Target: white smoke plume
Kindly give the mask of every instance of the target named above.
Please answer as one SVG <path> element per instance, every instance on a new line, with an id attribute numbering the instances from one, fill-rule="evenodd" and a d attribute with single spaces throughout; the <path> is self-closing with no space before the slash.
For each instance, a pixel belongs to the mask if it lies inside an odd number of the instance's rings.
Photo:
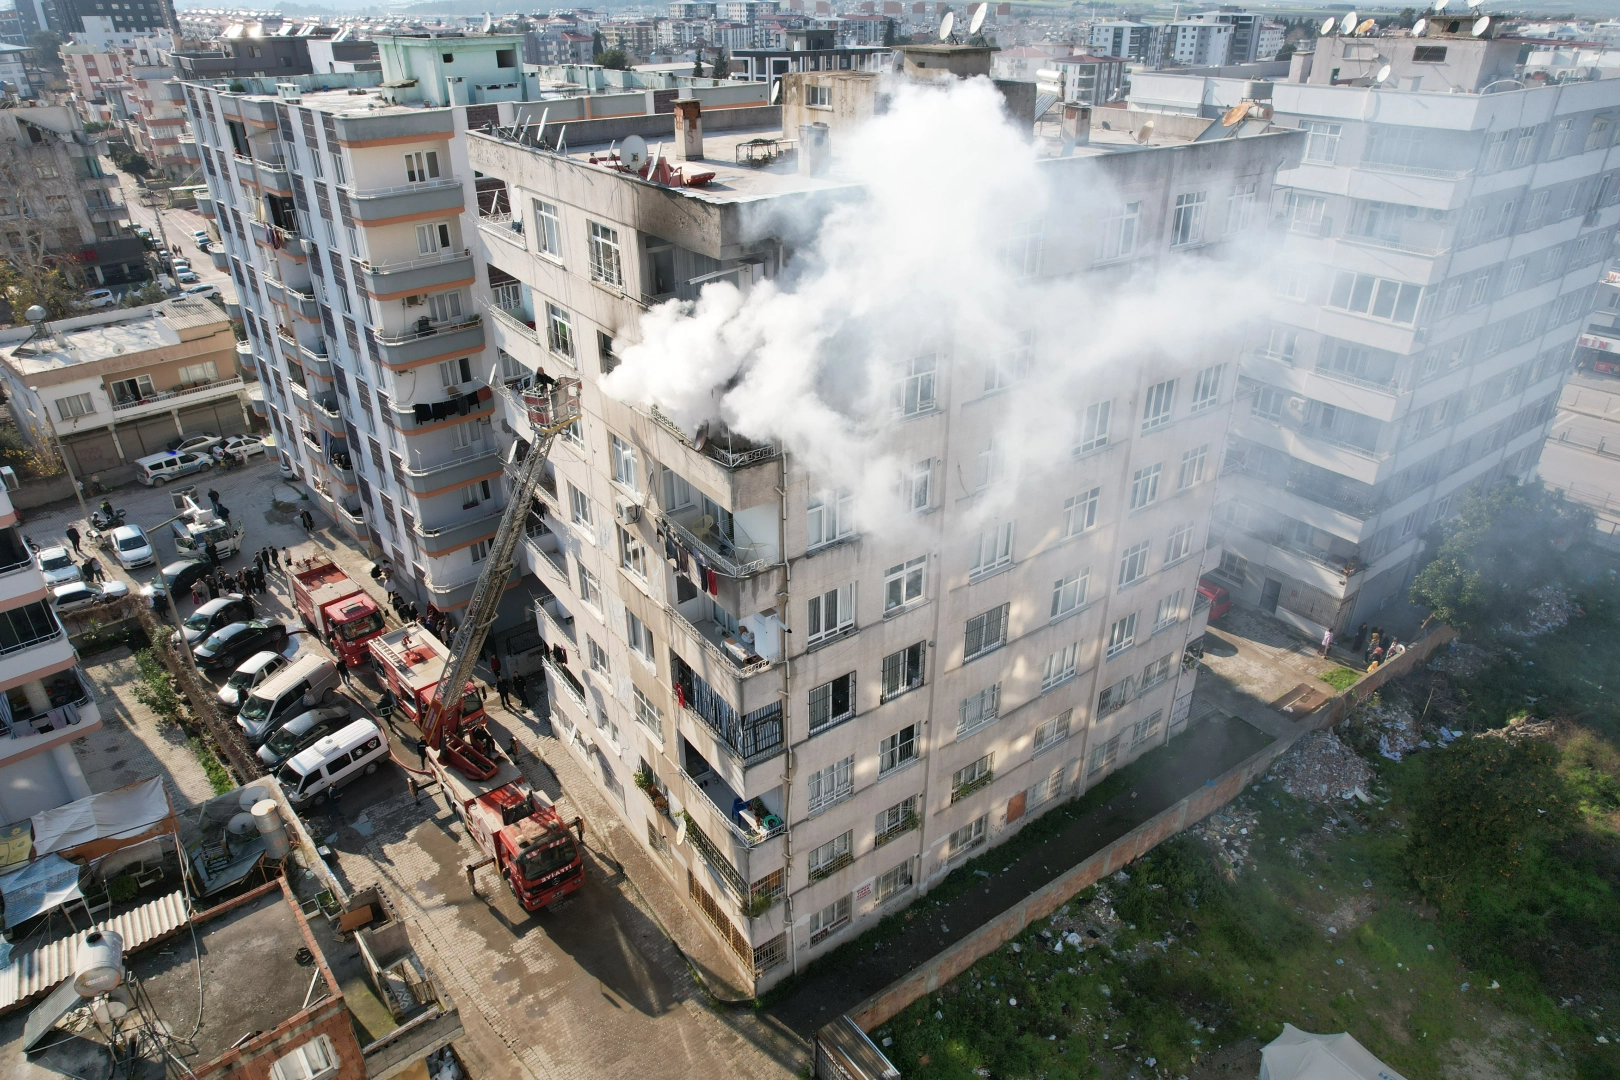
<path id="1" fill-rule="evenodd" d="M 728 283 L 707 285 L 695 303 L 668 302 L 647 312 L 602 389 L 619 400 L 657 407 L 689 433 L 714 418 L 750 440 L 778 440 L 823 486 L 852 489 L 865 530 L 889 518 L 900 461 L 892 451 L 890 394 L 897 366 L 921 354 L 937 353 L 941 391 L 950 378 L 958 395 L 976 396 L 984 363 L 1016 353 L 1025 332 L 1036 342 L 1032 373 L 1009 394 L 996 445 L 1008 472 L 1029 481 L 1045 467 L 1068 461 L 1083 404 L 1096 399 L 1095 382 L 1119 383 L 1120 369 L 1164 354 L 1185 360 L 1190 349 L 1214 362 L 1236 360 L 1239 334 L 1270 302 L 1251 249 L 1239 259 L 1169 258 L 1140 272 L 1024 277 L 1017 237 L 1039 220 L 1046 265 L 1071 264 L 1081 272 L 1096 258 L 1098 219 L 1122 201 L 1093 178 L 1076 187 L 1082 171 L 1040 164 L 1030 138 L 1006 120 L 1001 96 L 987 79 L 972 79 L 939 86 L 896 81 L 889 111 L 836 140 L 833 179 L 859 184 L 861 194 L 828 204 L 819 220 L 772 223 L 798 240 L 787 274 L 743 293 Z M 1211 206 L 1209 231 L 1219 234 L 1224 206 Z M 942 478 L 951 492 L 974 485 L 953 475 Z"/>

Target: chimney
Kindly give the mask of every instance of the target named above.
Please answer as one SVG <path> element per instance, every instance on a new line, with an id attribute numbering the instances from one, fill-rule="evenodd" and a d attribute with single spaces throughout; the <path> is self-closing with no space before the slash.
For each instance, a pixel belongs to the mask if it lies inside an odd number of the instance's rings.
<path id="1" fill-rule="evenodd" d="M 701 161 L 704 157 L 704 147 L 700 103 L 696 98 L 677 99 L 673 104 L 675 136 L 675 158 L 681 161 Z"/>
<path id="2" fill-rule="evenodd" d="M 811 176 L 821 176 L 827 172 L 831 154 L 829 125 L 823 123 L 799 125 L 799 163 L 801 172 Z"/>
<path id="3" fill-rule="evenodd" d="M 1063 156 L 1071 155 L 1076 145 L 1089 145 L 1091 110 L 1089 106 L 1065 103 L 1062 108 L 1061 132 Z"/>

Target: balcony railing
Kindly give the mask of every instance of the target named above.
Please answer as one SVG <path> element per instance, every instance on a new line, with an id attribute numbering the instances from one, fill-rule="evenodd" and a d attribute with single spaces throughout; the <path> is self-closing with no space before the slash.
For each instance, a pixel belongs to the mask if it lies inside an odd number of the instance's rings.
<path id="1" fill-rule="evenodd" d="M 734 547 L 731 556 L 723 555 L 712 543 L 702 540 L 668 514 L 659 514 L 665 524 L 677 534 L 681 542 L 700 553 L 711 562 L 726 576 L 736 578 L 746 577 L 779 564 L 779 560 L 768 558 L 739 561 L 735 558 L 737 551 Z"/>
<path id="2" fill-rule="evenodd" d="M 156 393 L 132 400 L 115 403 L 112 407 L 114 412 L 123 411 L 161 402 L 212 393 L 217 393 L 230 389 L 240 389 L 244 383 L 241 377 L 218 381 L 183 389 Z"/>
<path id="3" fill-rule="evenodd" d="M 536 345 L 541 344 L 537 329 L 526 324 L 526 322 L 518 317 L 522 309 L 516 314 L 500 306 L 492 305 L 489 309 L 497 321 L 520 334 Z"/>
<path id="4" fill-rule="evenodd" d="M 993 770 L 987 770 L 984 774 L 953 789 L 951 797 L 952 803 L 958 802 L 993 782 L 994 774 Z"/>
<path id="5" fill-rule="evenodd" d="M 683 444 L 729 468 L 739 468 L 770 459 L 778 455 L 779 449 L 773 445 L 758 446 L 743 438 L 728 433 L 706 441 L 700 450 L 693 439 L 654 406 L 649 411 L 650 417 L 677 437 Z M 719 445 L 722 439 L 726 445 Z"/>
<path id="6" fill-rule="evenodd" d="M 24 639 L 19 639 L 8 642 L 0 642 L 0 656 L 6 655 L 36 646 L 62 637 L 65 632 L 53 612 L 49 616 L 53 629 L 38 634 Z"/>
<path id="7" fill-rule="evenodd" d="M 365 189 L 346 188 L 351 198 L 363 199 L 408 194 L 461 186 L 461 180 L 451 177 L 443 177 L 420 182 L 383 188 Z"/>
<path id="8" fill-rule="evenodd" d="M 781 703 L 777 702 L 743 716 L 672 651 L 672 657 L 680 662 L 673 666 L 678 698 L 683 708 L 701 721 L 711 734 L 746 767 L 769 759 L 785 750 Z"/>
<path id="9" fill-rule="evenodd" d="M 682 811 L 687 824 L 687 839 L 709 865 L 723 880 L 733 893 L 736 901 L 742 904 L 749 895 L 748 883 L 725 855 L 703 831 L 689 813 Z"/>
<path id="10" fill-rule="evenodd" d="M 761 827 L 751 830 L 733 820 L 731 808 L 721 806 L 709 793 L 702 783 L 682 768 L 680 772 L 692 790 L 692 802 L 701 797 L 712 808 L 736 841 L 748 848 L 753 848 L 786 831 L 786 823 L 780 820 L 769 828 Z M 730 789 L 722 787 L 726 794 L 731 794 Z"/>
<path id="11" fill-rule="evenodd" d="M 1446 169 L 1423 166 L 1376 162 L 1364 159 L 1358 164 L 1359 168 L 1372 171 L 1444 179 L 1458 179 L 1472 174 L 1473 169 Z"/>
<path id="12" fill-rule="evenodd" d="M 456 468 L 480 459 L 501 456 L 501 451 L 497 446 L 463 453 L 432 465 L 423 465 L 419 463 L 415 465 L 406 464 L 401 467 L 406 474 L 415 477 L 425 477 Z"/>
<path id="13" fill-rule="evenodd" d="M 545 623 L 553 630 L 557 637 L 553 644 L 565 639 L 570 645 L 577 645 L 576 636 L 572 628 L 564 625 L 544 606 L 544 602 L 536 602 L 535 610 L 539 612 Z"/>
<path id="14" fill-rule="evenodd" d="M 582 686 L 574 675 L 549 656 L 542 656 L 542 662 L 552 674 L 554 683 L 562 689 L 567 696 L 571 698 L 586 716 L 590 715 Z"/>
<path id="15" fill-rule="evenodd" d="M 380 332 L 376 332 L 376 338 L 379 343 L 386 346 L 399 346 L 478 323 L 481 319 L 477 311 L 452 320 L 431 325 L 422 330 L 406 330 L 397 335 L 390 335 Z"/>
<path id="16" fill-rule="evenodd" d="M 920 817 L 915 813 L 907 813 L 903 820 L 897 825 L 874 836 L 874 848 L 883 846 L 897 838 L 920 827 Z"/>
<path id="17" fill-rule="evenodd" d="M 483 231 L 493 234 L 504 241 L 526 247 L 523 237 L 523 222 L 521 216 L 507 213 L 492 215 L 480 215 L 477 220 L 478 227 Z"/>
<path id="18" fill-rule="evenodd" d="M 362 268 L 366 273 L 374 275 L 383 275 L 418 269 L 466 259 L 470 256 L 470 251 L 466 249 L 456 250 L 446 249 L 437 253 L 406 260 L 382 263 L 362 262 Z"/>
<path id="19" fill-rule="evenodd" d="M 1398 394 L 1400 388 L 1394 380 L 1381 381 L 1365 378 L 1319 365 L 1313 371 L 1322 377 L 1373 390 L 1383 394 L 1394 395 Z"/>
<path id="20" fill-rule="evenodd" d="M 734 656 L 728 653 L 724 647 L 714 642 L 700 629 L 689 621 L 673 606 L 665 608 L 669 615 L 695 639 L 707 653 L 727 666 L 736 676 L 745 678 L 770 670 L 777 662 L 763 658 L 751 663 L 744 663 Z"/>
<path id="21" fill-rule="evenodd" d="M 1340 239 L 1348 243 L 1413 254 L 1426 257 L 1442 256 L 1451 250 L 1450 245 L 1438 243 L 1424 245 L 1405 243 L 1390 238 L 1346 233 Z"/>
<path id="22" fill-rule="evenodd" d="M 47 733 L 81 723 L 80 709 L 92 702 L 93 692 L 80 669 L 76 666 L 67 671 L 77 685 L 78 696 L 46 711 L 28 716 L 13 716 L 8 727 L 0 725 L 13 739 Z"/>

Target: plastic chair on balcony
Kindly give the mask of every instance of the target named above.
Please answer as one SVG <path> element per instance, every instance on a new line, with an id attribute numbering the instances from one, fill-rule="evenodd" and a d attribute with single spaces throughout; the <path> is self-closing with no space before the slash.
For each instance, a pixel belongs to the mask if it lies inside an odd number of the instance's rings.
<path id="1" fill-rule="evenodd" d="M 714 516 L 705 514 L 699 518 L 693 530 L 693 535 L 700 540 L 709 540 L 717 524 Z"/>

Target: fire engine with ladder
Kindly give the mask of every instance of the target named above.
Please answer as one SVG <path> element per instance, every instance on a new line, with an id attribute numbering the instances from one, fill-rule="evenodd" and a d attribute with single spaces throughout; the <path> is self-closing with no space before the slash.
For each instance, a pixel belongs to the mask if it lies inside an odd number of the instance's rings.
<path id="1" fill-rule="evenodd" d="M 379 670 L 402 709 L 416 719 L 426 744 L 426 764 L 486 857 L 465 868 L 471 884 L 476 869 L 494 863 L 526 911 L 536 911 L 583 885 L 583 819 L 565 823 L 545 794 L 534 789 L 487 728 L 488 717 L 471 677 L 508 582 L 533 500 L 555 437 L 579 418 L 579 379 L 570 378 L 527 389 L 522 395 L 535 440 L 517 466 L 517 477 L 506 509 L 451 646 L 416 624 L 372 640 L 369 647 Z"/>

